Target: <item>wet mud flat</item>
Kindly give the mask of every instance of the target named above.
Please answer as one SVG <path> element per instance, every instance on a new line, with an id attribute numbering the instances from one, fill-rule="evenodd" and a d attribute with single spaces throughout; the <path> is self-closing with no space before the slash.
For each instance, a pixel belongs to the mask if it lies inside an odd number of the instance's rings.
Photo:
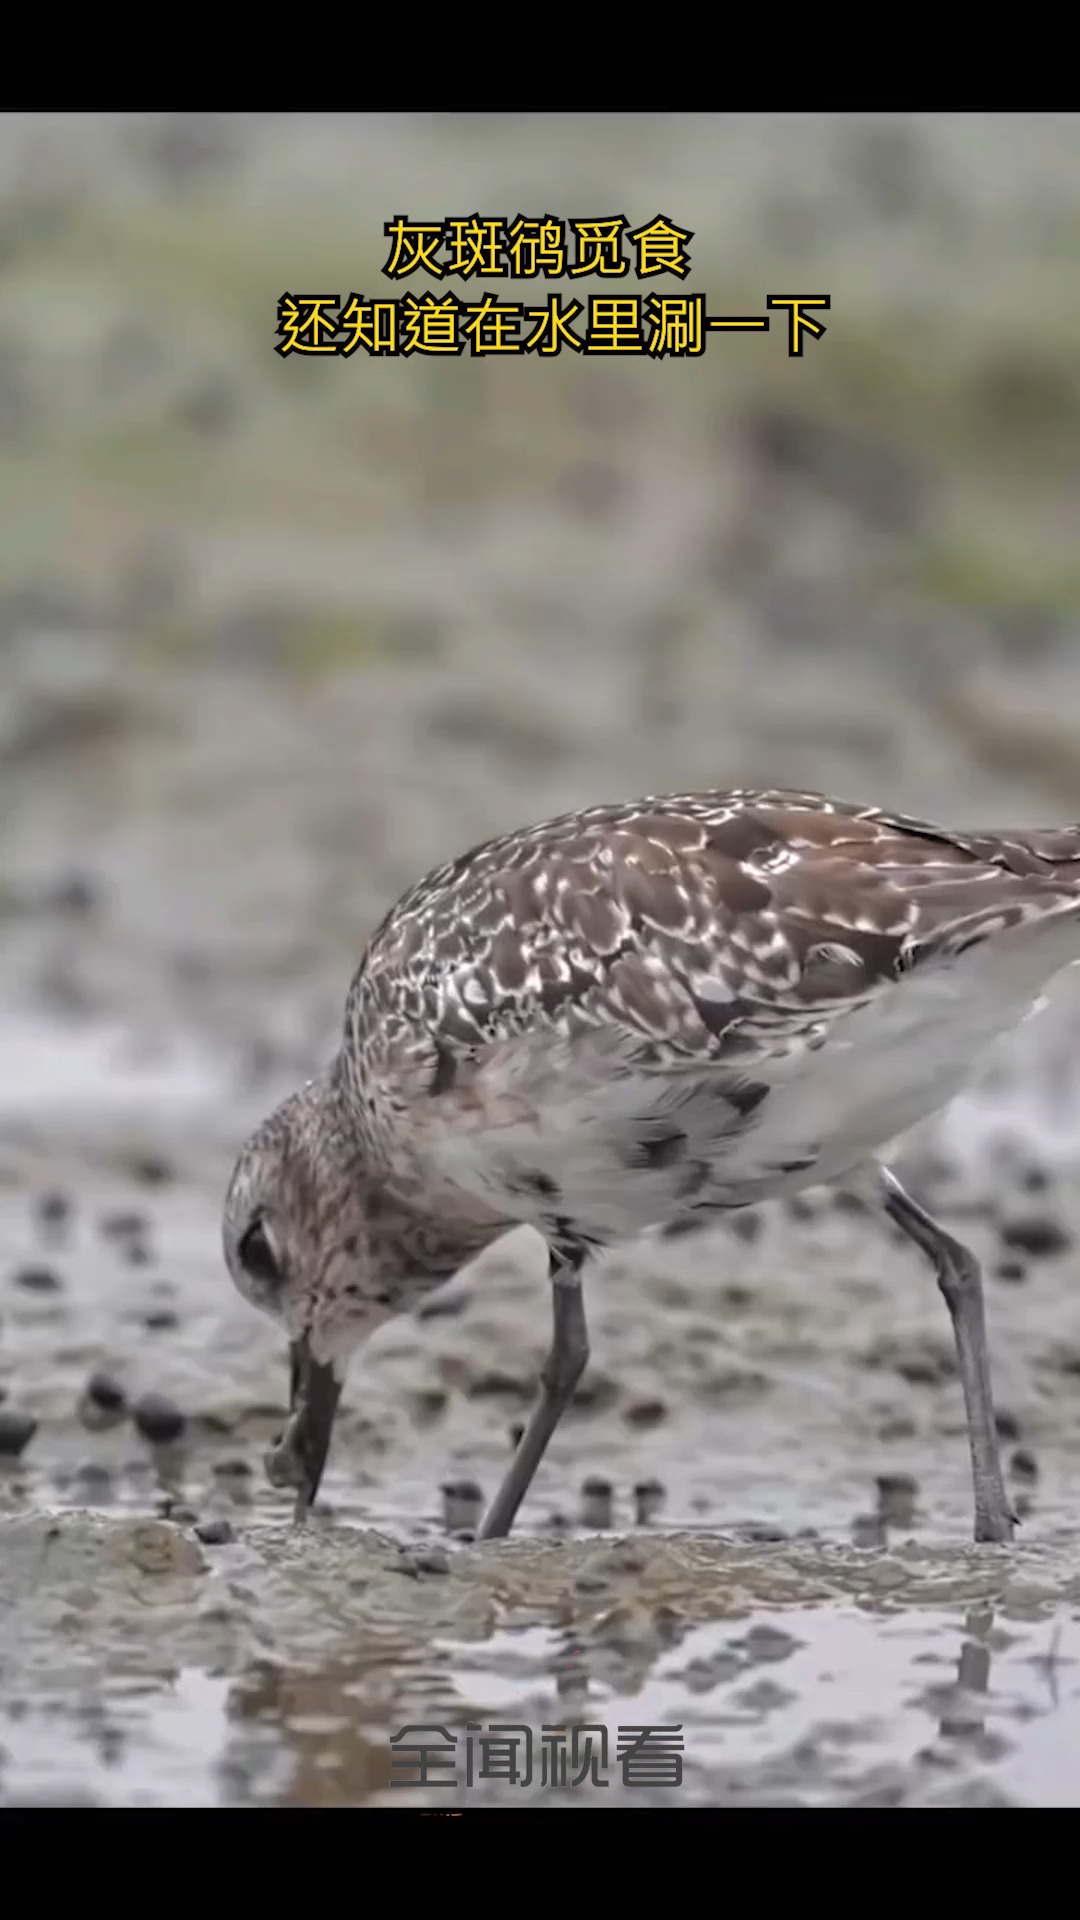
<path id="1" fill-rule="evenodd" d="M 541 1249 L 525 1232 L 492 1249 L 414 1317 L 386 1328 L 353 1366 L 322 1500 L 302 1531 L 264 1476 L 263 1455 L 285 1419 L 286 1360 L 277 1334 L 232 1293 L 217 1244 L 220 1185 L 242 1114 L 215 1099 L 147 1146 L 142 1118 L 9 1133 L 0 1168 L 0 1804 L 655 1805 L 1075 1805 L 1080 1798 L 1080 1527 L 1080 1337 L 1075 1180 L 1030 1152 L 962 1172 L 941 1156 L 914 1163 L 922 1192 L 984 1258 L 1002 1441 L 1022 1528 L 1015 1550 L 971 1546 L 967 1449 L 947 1318 L 929 1274 L 883 1223 L 820 1192 L 693 1240 L 654 1243 L 596 1269 L 589 1290 L 593 1359 L 510 1541 L 478 1547 L 470 1537 L 529 1407 L 548 1330 Z"/>
<path id="2" fill-rule="evenodd" d="M 750 1544 L 700 1534 L 512 1543 L 415 1556 L 382 1534 L 328 1525 L 305 1539 L 266 1523 L 227 1545 L 206 1546 L 169 1522 L 76 1514 L 7 1516 L 2 1522 L 4 1804 L 582 1804 L 1075 1804 L 1077 1601 L 1075 1538 L 1050 1536 L 1016 1554 L 919 1546 L 869 1553 L 823 1544 Z"/>

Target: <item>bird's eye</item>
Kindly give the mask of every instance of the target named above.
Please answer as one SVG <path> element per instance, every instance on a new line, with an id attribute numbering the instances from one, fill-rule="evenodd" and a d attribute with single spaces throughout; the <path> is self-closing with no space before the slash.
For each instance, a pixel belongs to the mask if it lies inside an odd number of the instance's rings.
<path id="1" fill-rule="evenodd" d="M 246 1273 L 254 1280 L 265 1286 L 276 1289 L 282 1285 L 282 1272 L 262 1220 L 256 1219 L 248 1228 L 239 1244 L 238 1257 Z"/>

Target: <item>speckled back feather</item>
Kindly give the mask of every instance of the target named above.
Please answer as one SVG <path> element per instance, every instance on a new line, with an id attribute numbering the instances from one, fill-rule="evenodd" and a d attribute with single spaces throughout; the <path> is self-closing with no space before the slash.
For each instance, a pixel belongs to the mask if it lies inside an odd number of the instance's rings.
<path id="1" fill-rule="evenodd" d="M 786 1127 L 769 1147 L 768 1094 L 898 983 L 1033 923 L 1080 913 L 1080 831 L 965 832 L 808 793 L 735 790 L 663 796 L 582 810 L 490 841 L 435 871 L 404 896 L 375 932 L 348 994 L 341 1065 L 373 1164 L 412 1170 L 417 1184 L 472 1192 L 551 1233 L 600 1238 L 699 1206 L 733 1202 L 737 1187 L 721 1171 L 737 1141 L 744 1175 L 767 1184 L 799 1171 Z M 748 1158 L 745 1142 L 759 1132 L 761 1165 Z M 822 1151 L 817 1137 L 805 1141 L 809 1162 Z"/>

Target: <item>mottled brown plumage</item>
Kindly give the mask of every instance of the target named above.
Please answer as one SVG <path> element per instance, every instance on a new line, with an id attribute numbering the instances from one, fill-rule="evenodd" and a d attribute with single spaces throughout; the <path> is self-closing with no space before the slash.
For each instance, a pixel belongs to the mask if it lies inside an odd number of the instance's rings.
<path id="1" fill-rule="evenodd" d="M 950 1099 L 977 1065 L 986 1044 L 1026 1015 L 1048 978 L 1080 954 L 1080 831 L 965 832 L 812 794 L 739 790 L 658 797 L 582 810 L 491 841 L 432 873 L 400 900 L 374 933 L 348 993 L 342 1047 L 328 1071 L 281 1109 L 240 1156 L 226 1208 L 225 1253 L 237 1284 L 286 1322 L 295 1348 L 333 1372 L 374 1323 L 409 1304 L 509 1227 L 527 1221 L 546 1237 L 558 1302 L 588 1253 L 653 1228 L 680 1229 L 739 1205 L 830 1179 L 863 1182 L 874 1150 Z M 272 1249 L 261 1280 L 241 1248 L 254 1218 Z M 889 1188 L 881 1198 L 896 1218 L 909 1203 Z M 931 1251 L 924 1227 L 900 1220 Z"/>

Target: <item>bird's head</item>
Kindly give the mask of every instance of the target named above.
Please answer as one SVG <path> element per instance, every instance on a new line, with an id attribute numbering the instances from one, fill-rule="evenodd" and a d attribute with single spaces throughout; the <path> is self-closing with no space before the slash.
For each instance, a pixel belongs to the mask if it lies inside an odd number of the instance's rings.
<path id="1" fill-rule="evenodd" d="M 372 1240 L 370 1187 L 339 1101 L 331 1071 L 292 1094 L 254 1133 L 239 1152 L 224 1204 L 223 1247 L 228 1271 L 244 1299 L 279 1322 L 289 1339 L 291 1370 L 289 1425 L 266 1461 L 272 1481 L 297 1487 L 297 1515 L 301 1518 L 315 1498 L 329 1450 L 335 1416 L 349 1356 L 397 1307 Z"/>

